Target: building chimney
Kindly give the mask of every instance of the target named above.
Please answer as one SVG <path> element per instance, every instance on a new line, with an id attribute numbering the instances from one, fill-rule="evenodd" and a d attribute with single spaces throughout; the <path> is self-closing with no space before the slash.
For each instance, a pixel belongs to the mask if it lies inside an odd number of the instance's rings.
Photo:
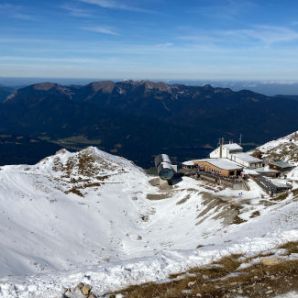
<path id="1" fill-rule="evenodd" d="M 223 153 L 223 149 L 224 139 L 222 136 L 220 143 L 220 158 L 222 158 Z"/>

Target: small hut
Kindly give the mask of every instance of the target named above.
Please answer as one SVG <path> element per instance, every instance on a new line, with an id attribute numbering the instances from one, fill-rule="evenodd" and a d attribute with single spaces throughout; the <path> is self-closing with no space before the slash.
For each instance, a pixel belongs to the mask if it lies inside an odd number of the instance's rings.
<path id="1" fill-rule="evenodd" d="M 279 160 L 277 161 L 272 161 L 268 163 L 270 169 L 278 171 L 282 173 L 289 171 L 293 168 L 296 167 L 285 161 Z"/>

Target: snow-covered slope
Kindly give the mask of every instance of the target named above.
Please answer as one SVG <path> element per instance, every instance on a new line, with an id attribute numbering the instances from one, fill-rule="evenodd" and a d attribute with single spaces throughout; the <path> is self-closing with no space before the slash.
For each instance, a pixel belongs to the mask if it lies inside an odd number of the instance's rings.
<path id="1" fill-rule="evenodd" d="M 290 164 L 298 166 L 298 131 L 297 131 L 289 135 L 269 142 L 263 145 L 258 148 L 262 153 L 263 157 L 275 160 L 283 160 L 289 162 Z M 288 175 L 289 179 L 298 181 L 298 167 L 297 167 L 290 171 Z"/>
<path id="2" fill-rule="evenodd" d="M 189 178 L 185 178 L 172 188 L 162 189 L 152 186 L 151 179 L 143 171 L 127 160 L 103 152 L 91 147 L 77 153 L 71 153 L 63 150 L 33 166 L 6 166 L 0 168 L 0 227 L 1 231 L 0 246 L 0 297 L 59 297 L 63 292 L 63 287 L 73 287 L 82 280 L 92 284 L 97 295 L 133 283 L 166 278 L 169 273 L 178 272 L 190 266 L 206 263 L 223 255 L 237 252 L 250 253 L 273 247 L 282 242 L 298 240 L 298 194 L 290 193 L 286 198 L 271 200 L 253 181 L 249 181 L 250 191 L 238 191 L 217 187 Z M 298 184 L 293 181 L 294 189 Z"/>
<path id="3" fill-rule="evenodd" d="M 74 268 L 78 265 L 88 265 L 101 262 L 112 255 L 126 255 L 125 239 L 135 242 L 138 236 L 138 231 L 142 230 L 141 221 L 141 215 L 150 212 L 149 204 L 145 200 L 145 194 L 144 189 L 151 189 L 147 178 L 142 171 L 126 160 L 109 155 L 94 148 L 90 148 L 76 154 L 72 154 L 66 151 L 61 151 L 57 155 L 48 158 L 33 166 L 10 166 L 2 167 L 0 173 L 0 208 L 1 212 L 0 223 L 1 232 L 0 245 L 1 249 L 0 258 L 0 275 L 17 274 L 31 274 L 48 270 L 62 270 Z"/>
<path id="4" fill-rule="evenodd" d="M 274 159 L 281 159 L 292 163 L 298 165 L 298 131 L 295 132 L 285 137 L 280 138 L 276 140 L 271 141 L 263 145 L 258 148 L 264 155 L 266 157 L 268 157 Z"/>

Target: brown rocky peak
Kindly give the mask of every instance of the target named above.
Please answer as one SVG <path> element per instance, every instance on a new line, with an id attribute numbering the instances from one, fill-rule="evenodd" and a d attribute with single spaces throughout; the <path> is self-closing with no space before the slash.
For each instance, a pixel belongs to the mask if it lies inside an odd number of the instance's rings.
<path id="1" fill-rule="evenodd" d="M 96 92 L 101 91 L 105 93 L 110 93 L 114 90 L 115 86 L 115 83 L 112 81 L 101 81 L 97 82 L 94 82 L 90 84 L 90 87 Z"/>
<path id="2" fill-rule="evenodd" d="M 171 90 L 171 87 L 167 84 L 163 82 L 144 81 L 145 90 L 146 89 L 153 89 L 165 92 L 167 92 Z"/>
<path id="3" fill-rule="evenodd" d="M 47 91 L 51 89 L 56 88 L 58 85 L 54 83 L 46 82 L 45 83 L 41 83 L 33 85 L 33 88 L 36 90 L 40 90 Z"/>

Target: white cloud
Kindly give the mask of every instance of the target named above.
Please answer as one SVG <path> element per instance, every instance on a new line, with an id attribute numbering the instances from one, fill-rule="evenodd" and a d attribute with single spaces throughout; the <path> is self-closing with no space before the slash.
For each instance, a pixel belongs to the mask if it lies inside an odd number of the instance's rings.
<path id="1" fill-rule="evenodd" d="M 244 13 L 251 10 L 256 8 L 257 7 L 256 3 L 250 0 L 223 0 L 218 4 L 213 4 L 211 0 L 208 5 L 202 5 L 199 1 L 199 7 L 195 8 L 188 12 L 194 13 L 198 13 L 204 16 L 206 16 L 214 19 L 233 19 L 237 18 Z"/>
<path id="2" fill-rule="evenodd" d="M 155 47 L 158 48 L 169 48 L 174 46 L 174 43 L 170 42 L 166 42 L 164 43 L 156 44 Z"/>
<path id="3" fill-rule="evenodd" d="M 232 43 L 233 45 L 237 44 L 238 46 L 245 45 L 249 45 L 256 46 L 261 45 L 270 46 L 274 44 L 286 43 L 298 41 L 298 31 L 295 30 L 289 27 L 263 25 L 259 25 L 248 28 L 242 29 L 223 30 L 203 31 L 202 30 L 194 34 L 189 34 L 179 37 L 179 39 L 186 40 L 199 43 L 204 43 L 228 45 Z M 255 44 L 257 40 L 259 44 Z"/>
<path id="4" fill-rule="evenodd" d="M 113 28 L 106 26 L 102 26 L 96 25 L 98 26 L 83 27 L 82 29 L 87 31 L 103 34 L 109 35 L 113 35 L 115 36 L 119 35 Z"/>
<path id="5" fill-rule="evenodd" d="M 78 0 L 81 2 L 98 6 L 102 8 L 111 9 L 123 10 L 139 12 L 147 12 L 145 13 L 152 12 L 152 11 L 135 6 L 126 4 L 123 3 L 123 1 L 107 0 Z"/>
<path id="6" fill-rule="evenodd" d="M 247 30 L 240 30 L 240 34 L 242 32 L 248 36 L 263 42 L 268 45 L 276 43 L 285 42 L 297 41 L 298 39 L 298 33 L 297 31 L 287 27 L 267 26 L 256 26 L 255 28 Z"/>
<path id="7" fill-rule="evenodd" d="M 30 21 L 35 19 L 32 15 L 28 14 L 25 12 L 23 7 L 18 5 L 14 5 L 7 3 L 0 3 L 0 16 L 4 17 L 13 18 L 21 20 Z"/>
<path id="8" fill-rule="evenodd" d="M 76 6 L 68 5 L 70 4 L 66 4 L 62 6 L 61 7 L 61 8 L 67 11 L 71 16 L 80 17 L 90 17 L 92 15 L 90 11 L 86 10 Z"/>

